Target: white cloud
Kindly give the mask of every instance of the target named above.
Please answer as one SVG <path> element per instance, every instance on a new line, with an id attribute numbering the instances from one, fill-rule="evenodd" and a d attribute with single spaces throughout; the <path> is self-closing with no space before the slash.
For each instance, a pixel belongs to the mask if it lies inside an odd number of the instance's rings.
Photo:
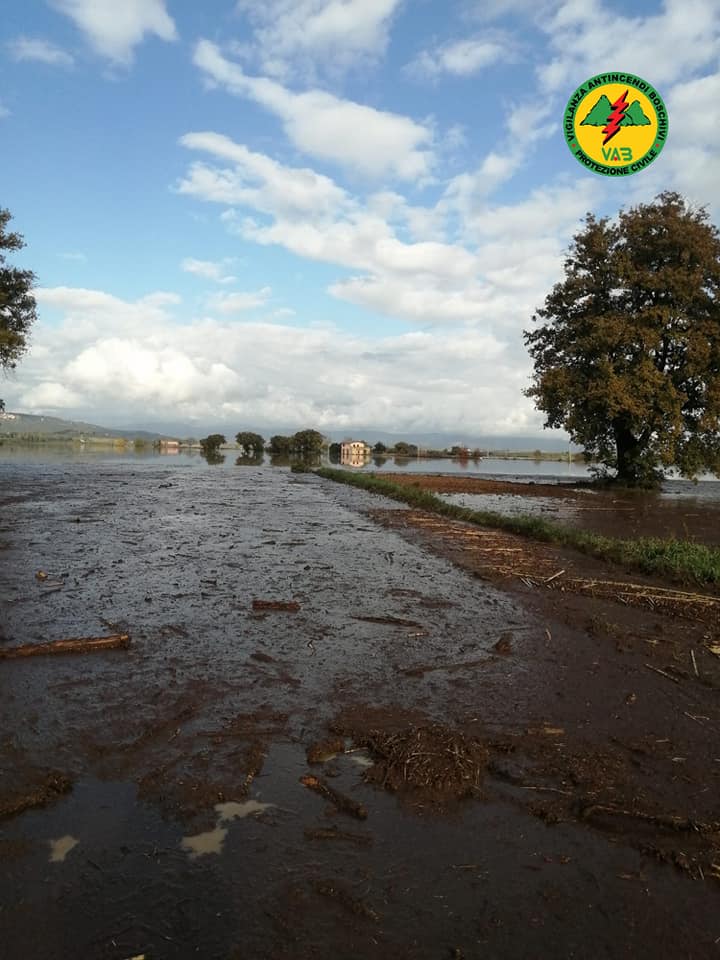
<path id="1" fill-rule="evenodd" d="M 7 46 L 12 57 L 17 61 L 27 61 L 40 62 L 50 65 L 64 67 L 72 67 L 75 61 L 72 55 L 51 42 L 41 38 L 31 38 L 22 36 L 8 42 Z"/>
<path id="2" fill-rule="evenodd" d="M 265 287 L 257 291 L 249 292 L 217 293 L 208 300 L 208 308 L 224 315 L 244 312 L 264 306 L 272 294 L 271 287 Z"/>
<path id="3" fill-rule="evenodd" d="M 347 194 L 329 178 L 308 168 L 292 168 L 283 165 L 265 155 L 254 152 L 224 136 L 213 132 L 189 133 L 179 140 L 184 147 L 209 153 L 221 160 L 230 162 L 233 167 L 220 170 L 201 164 L 194 164 L 178 186 L 179 192 L 191 194 L 220 203 L 242 205 L 264 213 L 281 215 L 288 218 L 310 215 L 319 220 L 334 216 L 348 201 Z"/>
<path id="4" fill-rule="evenodd" d="M 151 425 L 153 420 L 282 429 L 312 426 L 322 429 L 373 425 L 380 430 L 464 430 L 477 433 L 522 432 L 538 428 L 540 421 L 521 394 L 527 372 L 512 359 L 503 340 L 486 332 L 459 329 L 451 339 L 442 332 L 415 332 L 376 339 L 346 333 L 329 326 L 298 327 L 275 323 L 224 321 L 207 317 L 179 324 L 174 316 L 149 305 L 159 299 L 153 294 L 131 303 L 104 292 L 62 288 L 42 290 L 41 317 L 21 372 L 5 392 L 9 409 L 89 415 L 96 422 L 116 418 L 119 395 L 126 423 Z M 63 310 L 62 323 L 48 325 L 42 314 L 49 303 Z"/>
<path id="5" fill-rule="evenodd" d="M 166 9 L 165 0 L 49 0 L 59 12 L 68 16 L 84 34 L 95 51 L 102 56 L 120 65 L 127 65 L 132 62 L 134 48 L 142 42 L 148 34 L 166 41 L 177 39 L 175 24 Z"/>
<path id="6" fill-rule="evenodd" d="M 320 72 L 336 75 L 359 65 L 367 66 L 381 57 L 386 50 L 393 13 L 400 7 L 401 0 L 240 0 L 237 8 L 247 14 L 255 29 L 250 52 L 263 74 L 280 77 L 296 73 L 311 77 Z"/>
<path id="7" fill-rule="evenodd" d="M 694 204 L 708 206 L 712 219 L 717 223 L 720 218 L 720 178 L 718 174 L 718 153 L 720 149 L 720 133 L 717 123 L 708 121 L 717 114 L 717 103 L 720 96 L 720 71 L 685 82 L 681 81 L 671 88 L 666 98 L 669 120 L 669 132 L 668 141 L 659 158 L 641 174 L 634 178 L 633 201 L 646 201 L 661 191 L 670 188 L 678 190 Z"/>
<path id="8" fill-rule="evenodd" d="M 223 284 L 233 283 L 237 278 L 226 273 L 227 266 L 234 262 L 232 258 L 226 258 L 220 261 L 208 261 L 191 258 L 184 258 L 181 264 L 181 269 L 186 272 Z"/>
<path id="9" fill-rule="evenodd" d="M 409 64 L 407 70 L 412 75 L 434 79 L 443 74 L 468 77 L 493 64 L 510 58 L 511 52 L 508 42 L 505 38 L 489 36 L 472 38 L 443 44 L 432 50 L 424 50 Z"/>
<path id="10" fill-rule="evenodd" d="M 521 203 L 493 207 L 477 188 L 477 178 L 469 175 L 465 191 L 456 183 L 434 208 L 412 207 L 394 191 L 381 191 L 364 200 L 339 189 L 329 178 L 283 166 L 215 134 L 188 134 L 181 142 L 192 149 L 201 149 L 224 162 L 235 159 L 233 167 L 192 164 L 178 191 L 208 201 L 234 205 L 221 216 L 231 232 L 251 243 L 280 246 L 301 258 L 332 264 L 353 272 L 329 284 L 328 294 L 382 314 L 424 326 L 472 324 L 483 330 L 521 330 L 561 273 L 563 250 L 581 218 L 592 206 L 602 184 L 588 176 L 561 187 L 539 189 Z M 447 240 L 451 223 L 464 242 Z M 400 237 L 399 230 L 415 233 L 412 242 Z"/>
<path id="11" fill-rule="evenodd" d="M 77 251 L 60 252 L 58 255 L 61 259 L 81 263 L 86 263 L 88 259 L 84 253 Z"/>
<path id="12" fill-rule="evenodd" d="M 372 177 L 393 176 L 403 179 L 416 180 L 428 177 L 433 164 L 432 129 L 405 116 L 379 110 L 317 89 L 298 94 L 292 92 L 273 80 L 247 75 L 239 65 L 225 58 L 218 47 L 209 41 L 201 40 L 196 47 L 194 61 L 212 83 L 221 86 L 231 93 L 253 100 L 278 117 L 289 140 L 300 150 L 309 155 L 335 163 L 353 172 Z"/>
<path id="13" fill-rule="evenodd" d="M 208 152 L 222 160 L 234 160 L 233 168 L 218 168 L 203 164 L 193 164 L 178 186 L 179 192 L 214 202 L 237 205 L 270 218 L 259 222 L 251 216 L 240 217 L 235 213 L 226 213 L 225 219 L 234 231 L 257 243 L 281 245 L 306 258 L 338 264 L 355 269 L 376 270 L 385 269 L 408 275 L 421 273 L 450 279 L 470 277 L 477 267 L 476 259 L 466 249 L 432 240 L 406 243 L 399 239 L 383 216 L 376 214 L 329 179 L 310 170 L 288 167 L 213 133 L 187 134 L 181 141 L 187 147 Z M 400 195 L 387 194 L 375 196 L 380 206 L 390 204 L 418 224 L 421 218 L 416 210 L 403 211 Z"/>
<path id="14" fill-rule="evenodd" d="M 538 25 L 546 32 L 555 56 L 538 70 L 541 83 L 545 92 L 560 92 L 567 96 L 586 78 L 622 66 L 664 90 L 663 86 L 679 80 L 686 81 L 707 64 L 716 62 L 720 51 L 720 7 L 715 0 L 664 0 L 661 11 L 645 16 L 629 16 L 617 13 L 598 0 L 563 0 L 552 17 L 538 18 Z M 639 37 L 651 38 L 646 44 L 638 42 Z"/>

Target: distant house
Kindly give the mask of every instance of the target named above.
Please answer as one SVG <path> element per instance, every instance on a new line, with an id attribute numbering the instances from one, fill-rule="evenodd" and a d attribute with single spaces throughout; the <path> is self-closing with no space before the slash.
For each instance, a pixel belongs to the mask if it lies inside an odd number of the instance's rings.
<path id="1" fill-rule="evenodd" d="M 370 445 L 363 441 L 351 440 L 341 442 L 340 449 L 340 463 L 349 466 L 363 466 L 371 457 L 371 449 Z"/>
<path id="2" fill-rule="evenodd" d="M 175 454 L 179 453 L 179 441 L 164 439 L 160 441 L 160 453 Z"/>

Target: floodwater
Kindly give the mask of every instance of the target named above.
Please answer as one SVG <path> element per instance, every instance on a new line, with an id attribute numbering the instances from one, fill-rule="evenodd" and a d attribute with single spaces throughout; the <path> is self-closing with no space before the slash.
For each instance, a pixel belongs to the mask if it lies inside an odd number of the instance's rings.
<path id="1" fill-rule="evenodd" d="M 365 755 L 341 754 L 320 769 L 334 789 L 365 805 L 369 819 L 356 823 L 298 782 L 309 771 L 305 752 L 343 711 L 448 722 L 481 721 L 485 730 L 535 729 L 552 720 L 560 662 L 540 667 L 522 653 L 529 645 L 562 636 L 562 626 L 534 614 L 515 597 L 479 580 L 366 516 L 378 497 L 282 469 L 211 467 L 197 460 L 13 457 L 0 461 L 0 648 L 62 638 L 128 632 L 133 641 L 126 651 L 0 661 L 0 781 L 3 793 L 28 794 L 51 771 L 61 771 L 74 782 L 70 793 L 0 821 L 0 953 L 9 960 L 63 960 L 70 956 L 122 959 L 144 954 L 153 960 L 277 958 L 610 957 L 681 956 L 690 941 L 706 957 L 720 931 L 717 893 L 711 885 L 695 885 L 670 867 L 572 821 L 549 826 L 520 804 L 508 802 L 489 789 L 481 801 L 463 801 L 440 813 L 427 806 L 410 809 L 363 780 Z M 254 612 L 253 599 L 299 603 L 299 612 Z M 493 654 L 498 640 L 513 636 L 513 658 Z M 469 666 L 459 673 L 444 666 L 459 660 Z"/>
<path id="2" fill-rule="evenodd" d="M 441 498 L 457 505 L 480 511 L 487 510 L 510 516 L 533 515 L 607 536 L 622 538 L 654 537 L 683 539 L 720 547 L 720 484 L 707 483 L 694 485 L 679 481 L 668 481 L 662 493 L 619 493 L 610 491 L 569 490 L 566 497 L 522 496 L 511 492 L 500 494 L 440 493 Z"/>

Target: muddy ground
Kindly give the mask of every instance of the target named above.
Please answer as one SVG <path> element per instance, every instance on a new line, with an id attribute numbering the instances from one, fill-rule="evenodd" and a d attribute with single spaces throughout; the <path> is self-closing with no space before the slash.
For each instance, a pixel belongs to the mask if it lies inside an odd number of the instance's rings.
<path id="1" fill-rule="evenodd" d="M 9 959 L 306 957 L 481 958 L 717 957 L 720 952 L 720 704 L 719 599 L 708 590 L 668 593 L 668 586 L 571 553 L 422 514 L 369 494 L 282 469 L 14 461 L 0 464 L 0 650 L 64 638 L 129 633 L 129 648 L 89 653 L 0 660 L 0 952 Z"/>

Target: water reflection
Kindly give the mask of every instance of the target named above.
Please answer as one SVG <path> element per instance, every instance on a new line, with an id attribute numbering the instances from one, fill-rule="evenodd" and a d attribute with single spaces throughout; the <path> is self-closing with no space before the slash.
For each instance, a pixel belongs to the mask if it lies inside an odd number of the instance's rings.
<path id="1" fill-rule="evenodd" d="M 226 455 L 223 454 L 216 450 L 209 450 L 205 451 L 201 451 L 200 456 L 210 465 L 220 465 L 224 463 L 226 459 Z"/>
<path id="2" fill-rule="evenodd" d="M 235 461 L 235 466 L 253 466 L 255 467 L 262 466 L 265 458 L 264 453 L 262 453 L 250 456 L 242 455 L 237 457 Z"/>

